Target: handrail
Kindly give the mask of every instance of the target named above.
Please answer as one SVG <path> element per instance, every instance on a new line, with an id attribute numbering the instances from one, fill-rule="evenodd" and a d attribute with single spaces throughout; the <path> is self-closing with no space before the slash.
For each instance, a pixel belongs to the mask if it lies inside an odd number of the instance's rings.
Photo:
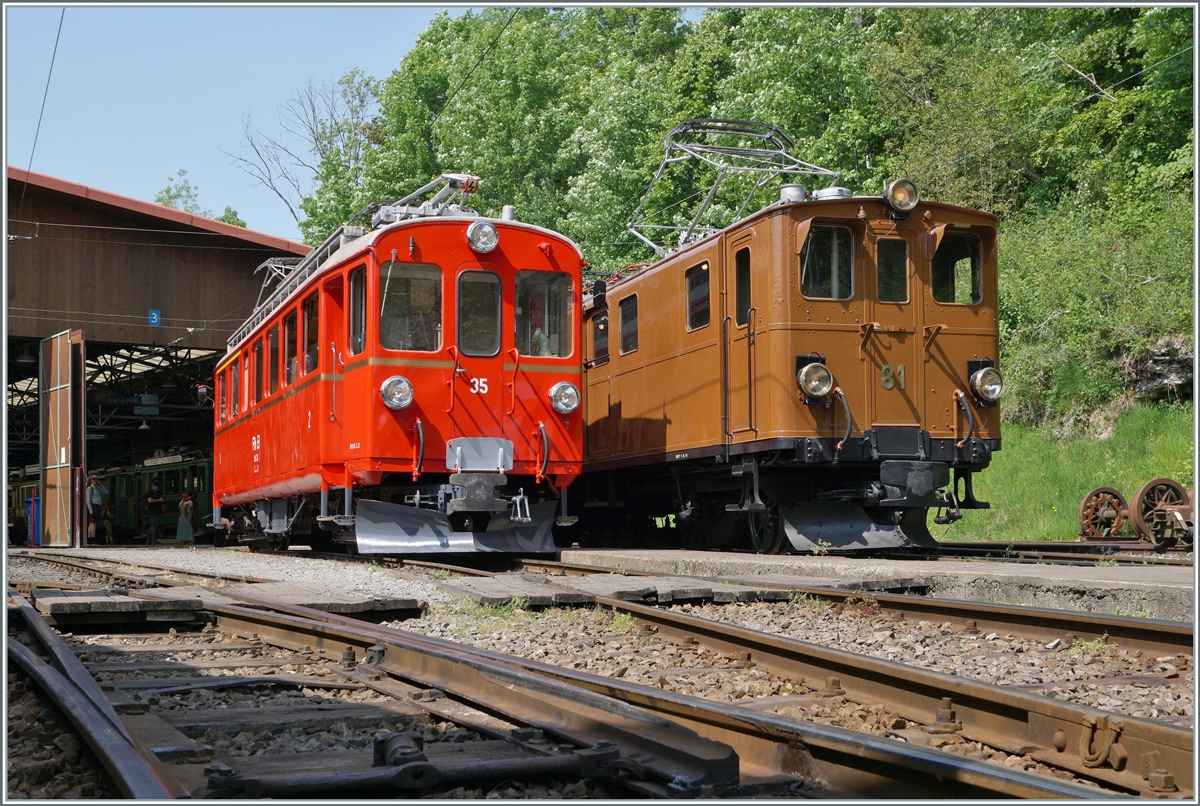
<path id="1" fill-rule="evenodd" d="M 422 471 L 424 455 L 425 437 L 421 420 L 416 418 L 413 428 L 418 434 L 418 448 L 414 457 L 414 468 L 412 474 L 412 481 L 417 481 Z"/>
<path id="2" fill-rule="evenodd" d="M 956 449 L 961 449 L 965 442 L 969 441 L 972 437 L 975 429 L 975 423 L 974 416 L 966 396 L 961 390 L 955 389 L 954 394 L 967 416 L 969 427 L 966 437 L 956 443 Z"/>
<path id="3" fill-rule="evenodd" d="M 519 373 L 520 353 L 516 347 L 508 349 L 508 352 L 514 356 L 514 366 L 512 380 L 508 385 L 512 395 L 510 406 L 507 411 L 507 415 L 511 415 L 515 412 L 516 394 L 515 388 L 518 371 Z"/>
<path id="4" fill-rule="evenodd" d="M 536 474 L 536 482 L 539 483 L 544 479 L 546 470 L 548 466 L 550 447 L 548 435 L 544 423 L 539 421 L 538 426 L 542 438 L 543 446 L 543 453 L 541 465 Z"/>
<path id="5" fill-rule="evenodd" d="M 747 313 L 747 347 L 748 353 L 747 357 L 748 389 L 748 426 L 749 430 L 757 432 L 755 424 L 754 353 L 754 347 L 756 334 L 754 320 L 757 310 L 756 306 L 751 306 Z"/>
<path id="6" fill-rule="evenodd" d="M 733 433 L 729 430 L 728 393 L 728 326 L 731 317 L 726 315 L 722 322 L 721 345 L 721 387 L 722 425 L 724 436 L 731 438 Z"/>

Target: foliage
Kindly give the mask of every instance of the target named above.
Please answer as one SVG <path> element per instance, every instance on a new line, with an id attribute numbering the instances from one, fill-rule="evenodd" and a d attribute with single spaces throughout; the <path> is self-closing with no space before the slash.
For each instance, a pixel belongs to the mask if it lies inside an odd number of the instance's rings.
<path id="1" fill-rule="evenodd" d="M 198 188 L 192 185 L 188 178 L 186 169 L 180 169 L 175 177 L 168 177 L 166 186 L 155 195 L 155 203 L 196 215 L 211 216 L 211 212 L 202 210 L 199 204 L 199 195 Z"/>
<path id="2" fill-rule="evenodd" d="M 975 495 L 991 504 L 991 509 L 964 511 L 964 518 L 948 527 L 931 526 L 932 535 L 940 540 L 1025 541 L 1075 539 L 1079 531 L 1078 510 L 1083 497 L 1098 486 L 1117 488 L 1129 502 L 1142 485 L 1157 477 L 1173 478 L 1187 490 L 1194 485 L 1193 455 L 1193 403 L 1138 405 L 1117 418 L 1110 437 L 1098 440 L 1084 434 L 1059 442 L 1048 427 L 1011 422 L 1004 427 L 1002 450 L 994 455 L 990 467 L 975 477 Z"/>
<path id="3" fill-rule="evenodd" d="M 155 195 L 155 203 L 207 218 L 214 218 L 213 213 L 200 207 L 198 186 L 193 186 L 187 176 L 187 169 L 180 169 L 175 177 L 168 177 L 166 186 Z M 245 228 L 246 224 L 232 207 L 226 206 L 224 212 L 214 220 Z"/>
<path id="4" fill-rule="evenodd" d="M 1193 160 L 1192 13 L 1187 7 L 914 7 L 717 7 L 688 23 L 681 8 L 486 8 L 434 19 L 387 79 L 377 83 L 356 71 L 299 97 L 281 112 L 309 147 L 292 165 L 305 241 L 316 244 L 367 202 L 395 200 L 444 172 L 473 172 L 485 180 L 473 204 L 488 216 L 513 203 L 521 220 L 561 231 L 579 244 L 600 276 L 654 257 L 626 228 L 663 156 L 663 136 L 681 120 L 696 117 L 744 118 L 772 123 L 791 136 L 801 159 L 841 172 L 840 183 L 857 193 L 875 193 L 888 179 L 910 175 L 927 199 L 989 210 L 1001 217 L 1002 364 L 1014 386 L 1016 416 L 1036 421 L 1111 401 L 1123 388 L 1116 366 L 1161 336 L 1190 331 Z M 707 192 L 714 170 L 690 163 L 662 176 L 642 209 L 654 223 L 687 223 L 692 211 L 679 202 Z M 728 224 L 749 187 L 733 178 L 715 195 L 707 223 Z M 308 191 L 298 179 L 304 170 L 312 180 Z"/>

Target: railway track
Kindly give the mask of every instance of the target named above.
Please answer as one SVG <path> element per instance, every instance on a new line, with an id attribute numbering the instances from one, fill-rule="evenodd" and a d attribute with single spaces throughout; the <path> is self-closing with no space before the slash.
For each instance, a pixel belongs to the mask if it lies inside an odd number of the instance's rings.
<path id="1" fill-rule="evenodd" d="M 874 556 L 898 559 L 937 559 L 956 560 L 971 559 L 994 560 L 1018 563 L 1052 563 L 1078 565 L 1167 565 L 1192 567 L 1193 563 L 1191 547 L 1177 546 L 1164 550 L 1144 541 L 1113 540 L 1107 541 L 1089 540 L 1073 542 L 1034 541 L 1005 543 L 999 542 L 942 542 L 935 550 L 915 549 L 894 550 L 879 552 Z"/>
<path id="2" fill-rule="evenodd" d="M 9 654 L 33 680 L 55 680 L 51 694 L 104 763 L 119 792 L 132 798 L 217 797 L 337 797 L 402 796 L 499 781 L 519 786 L 535 781 L 593 795 L 642 796 L 785 794 L 865 797 L 902 792 L 911 797 L 1101 797 L 1101 791 L 905 744 L 688 698 L 637 705 L 637 697 L 598 691 L 494 653 L 489 654 L 334 615 L 264 601 L 213 607 L 217 625 L 197 635 L 96 636 L 72 646 L 54 633 L 19 595 L 10 592 L 13 621 L 24 626 L 27 646 L 10 636 Z M 217 691 L 246 692 L 254 706 L 212 708 Z M 298 731 L 321 749 L 297 748 L 286 740 Z M 289 697 L 258 692 L 267 687 L 298 693 Z M 341 697 L 321 697 L 317 690 L 335 690 Z M 196 659 L 207 649 L 218 657 Z M 356 702 L 338 702 L 349 691 Z"/>
<path id="3" fill-rule="evenodd" d="M 752 704 L 709 703 L 704 716 L 689 712 L 684 724 L 718 738 L 728 735 L 730 714 L 737 715 L 738 756 L 757 758 L 767 749 L 742 735 L 746 713 L 774 724 L 770 727 L 760 721 L 756 731 L 777 732 L 781 723 L 818 724 L 807 720 L 829 720 L 838 710 L 870 709 L 888 716 L 891 738 L 871 739 L 905 747 L 918 744 L 961 750 L 978 746 L 1009 754 L 1053 775 L 1067 775 L 1100 784 L 1108 791 L 1180 797 L 1191 791 L 1191 736 L 1184 728 L 1117 716 L 1031 694 L 872 659 L 633 603 L 599 600 L 601 605 L 636 621 L 646 639 L 677 655 L 692 652 L 737 659 L 724 673 L 766 675 L 789 682 L 788 696 L 756 697 Z M 514 665 L 525 673 L 549 677 L 679 719 L 695 699 L 635 683 L 624 685 L 614 678 L 518 659 L 506 654 L 475 650 L 491 662 Z M 797 734 L 793 726 L 792 739 L 810 750 L 824 740 L 811 734 Z M 337 626 L 348 622 L 335 616 L 311 616 Z M 1167 641 L 1177 648 L 1184 639 L 1178 628 Z M 1106 757 L 1092 759 L 1111 738 Z M 892 597 L 900 603 L 922 597 Z M 675 681 L 679 676 L 663 675 L 662 681 Z M 253 603 L 258 607 L 272 607 L 266 601 Z M 304 616 L 304 610 L 281 610 Z M 693 672 L 677 669 L 684 678 Z M 760 770 L 751 779 L 763 780 Z M 227 624 L 232 615 L 218 617 Z"/>

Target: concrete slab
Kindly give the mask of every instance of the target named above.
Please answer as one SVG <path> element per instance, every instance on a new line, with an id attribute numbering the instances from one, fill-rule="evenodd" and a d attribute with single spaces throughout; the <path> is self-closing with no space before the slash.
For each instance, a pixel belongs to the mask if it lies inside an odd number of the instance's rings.
<path id="1" fill-rule="evenodd" d="M 1192 622 L 1194 618 L 1195 568 L 1178 566 L 1126 565 L 1109 567 L 987 561 L 888 560 L 823 556 L 772 556 L 675 550 L 596 549 L 561 549 L 560 559 L 565 562 L 616 568 L 625 571 L 641 571 L 727 579 L 778 574 L 813 578 L 818 585 L 843 587 L 846 582 L 869 583 L 885 580 L 920 580 L 929 582 L 929 595 L 941 598 L 1051 608 Z"/>

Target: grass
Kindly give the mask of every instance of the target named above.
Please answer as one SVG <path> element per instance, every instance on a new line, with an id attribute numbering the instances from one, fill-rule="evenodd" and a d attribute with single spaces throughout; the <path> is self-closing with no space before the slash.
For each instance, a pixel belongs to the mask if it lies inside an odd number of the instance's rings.
<path id="1" fill-rule="evenodd" d="M 1140 405 L 1117 418 L 1112 435 L 1106 439 L 1079 437 L 1060 442 L 1046 429 L 1017 423 L 1005 423 L 1002 432 L 1002 448 L 987 469 L 975 477 L 975 497 L 992 504 L 989 510 L 964 510 L 964 518 L 948 527 L 934 526 L 930 517 L 931 533 L 940 540 L 1044 541 L 1076 539 L 1079 531 L 1078 512 L 1083 496 L 1100 485 L 1118 489 L 1129 503 L 1142 484 L 1159 477 L 1172 478 L 1188 490 L 1194 484 L 1193 403 Z M 1131 533 L 1126 525 L 1121 533 Z"/>

